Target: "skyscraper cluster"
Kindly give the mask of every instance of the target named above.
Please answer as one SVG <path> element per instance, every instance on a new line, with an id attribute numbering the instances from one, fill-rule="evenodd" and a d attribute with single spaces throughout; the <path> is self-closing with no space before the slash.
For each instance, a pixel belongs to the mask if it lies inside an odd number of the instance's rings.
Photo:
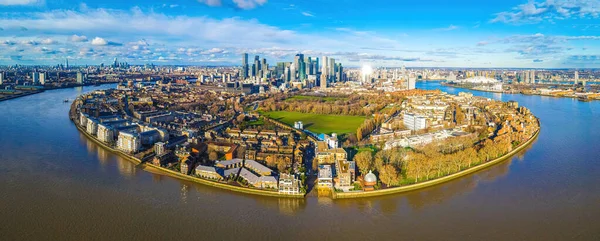
<path id="1" fill-rule="evenodd" d="M 310 86 L 319 83 L 322 85 L 331 82 L 338 82 L 344 80 L 343 68 L 341 63 L 335 63 L 335 59 L 327 57 L 323 57 L 323 63 L 321 67 L 319 58 L 309 57 L 301 53 L 294 56 L 293 62 L 278 62 L 276 66 L 270 70 L 265 58 L 260 59 L 259 56 L 255 56 L 254 63 L 250 66 L 248 59 L 248 54 L 244 53 L 242 56 L 242 67 L 240 76 L 244 79 L 253 78 L 266 78 L 271 77 L 282 80 L 287 83 L 290 82 L 301 82 L 302 84 Z"/>

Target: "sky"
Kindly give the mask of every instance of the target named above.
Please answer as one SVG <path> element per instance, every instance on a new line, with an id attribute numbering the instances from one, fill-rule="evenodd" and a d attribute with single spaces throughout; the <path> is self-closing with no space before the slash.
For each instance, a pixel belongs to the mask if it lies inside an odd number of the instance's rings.
<path id="1" fill-rule="evenodd" d="M 396 67 L 404 65 L 409 67 L 554 68 L 600 68 L 600 0 L 451 0 L 423 0 L 415 1 L 393 0 L 174 0 L 104 0 L 100 1 L 46 0 L 0 0 L 0 64 L 53 65 L 64 63 L 67 58 L 70 64 L 91 65 L 112 63 L 115 59 L 132 64 L 179 65 L 241 65 L 241 53 L 264 56 L 272 66 L 278 61 L 291 61 L 297 53 L 318 57 L 331 56 L 348 68 L 367 64 L 377 67 Z"/>

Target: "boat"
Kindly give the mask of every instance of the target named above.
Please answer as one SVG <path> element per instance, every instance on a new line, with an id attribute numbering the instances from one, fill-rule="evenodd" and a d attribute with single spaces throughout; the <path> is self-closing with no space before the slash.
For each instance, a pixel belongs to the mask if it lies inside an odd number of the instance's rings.
<path id="1" fill-rule="evenodd" d="M 66 99 L 62 102 L 66 103 L 70 101 L 69 99 Z"/>

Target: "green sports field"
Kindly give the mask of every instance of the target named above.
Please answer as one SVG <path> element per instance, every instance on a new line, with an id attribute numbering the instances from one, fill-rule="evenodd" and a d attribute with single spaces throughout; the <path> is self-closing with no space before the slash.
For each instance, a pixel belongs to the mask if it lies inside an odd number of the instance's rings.
<path id="1" fill-rule="evenodd" d="M 358 116 L 325 115 L 306 113 L 283 111 L 274 111 L 270 112 L 263 112 L 262 114 L 285 123 L 293 127 L 295 121 L 302 121 L 305 129 L 317 134 L 322 133 L 330 134 L 333 133 L 343 134 L 356 132 L 357 129 L 364 121 L 366 117 Z"/>

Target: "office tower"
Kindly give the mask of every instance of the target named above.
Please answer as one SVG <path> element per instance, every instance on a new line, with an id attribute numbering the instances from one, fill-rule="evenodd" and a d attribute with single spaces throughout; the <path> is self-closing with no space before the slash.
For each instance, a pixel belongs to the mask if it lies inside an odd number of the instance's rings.
<path id="1" fill-rule="evenodd" d="M 535 84 L 536 78 L 535 74 L 535 70 L 531 70 L 530 75 L 530 83 Z"/>
<path id="2" fill-rule="evenodd" d="M 248 53 L 244 53 L 242 56 L 242 78 L 245 79 L 249 77 L 249 72 L 248 74 L 249 69 L 248 58 Z"/>
<path id="3" fill-rule="evenodd" d="M 263 58 L 261 62 L 261 70 L 263 70 L 263 73 L 266 73 L 268 68 L 268 66 L 265 58 Z"/>
<path id="4" fill-rule="evenodd" d="M 322 71 L 320 79 L 320 85 L 321 89 L 327 89 L 327 76 L 324 71 L 323 73 Z"/>
<path id="5" fill-rule="evenodd" d="M 284 75 L 283 80 L 284 78 L 285 82 L 290 82 L 290 69 L 289 67 L 285 67 L 284 70 Z"/>
<path id="6" fill-rule="evenodd" d="M 343 67 L 341 63 L 339 63 L 338 65 L 337 72 L 338 70 L 337 75 L 338 82 L 339 81 L 343 81 Z"/>
<path id="7" fill-rule="evenodd" d="M 307 75 L 311 75 L 314 74 L 313 71 L 313 65 L 311 57 L 308 57 L 307 61 L 305 61 L 306 69 L 307 72 L 306 73 Z"/>
<path id="8" fill-rule="evenodd" d="M 253 76 L 258 76 L 259 72 L 260 69 L 261 71 L 261 65 L 259 56 L 257 56 L 259 55 L 255 56 L 254 64 L 253 66 L 254 70 L 253 72 Z"/>
<path id="9" fill-rule="evenodd" d="M 315 63 L 314 70 L 315 74 L 314 72 L 315 75 L 318 74 L 319 70 L 319 58 L 317 56 Z"/>
<path id="10" fill-rule="evenodd" d="M 579 76 L 578 71 L 575 71 L 574 74 L 574 84 L 577 85 L 579 80 Z"/>
<path id="11" fill-rule="evenodd" d="M 304 61 L 302 59 L 299 63 L 298 74 L 300 80 L 305 80 L 306 78 L 306 65 Z"/>
<path id="12" fill-rule="evenodd" d="M 34 85 L 38 85 L 39 83 L 39 73 L 35 72 L 33 72 L 32 75 L 32 80 Z"/>
<path id="13" fill-rule="evenodd" d="M 118 61 L 116 57 L 114 60 L 113 67 L 115 68 L 119 67 Z"/>
<path id="14" fill-rule="evenodd" d="M 80 84 L 84 84 L 85 80 L 85 77 L 82 72 L 77 72 L 77 83 Z"/>
<path id="15" fill-rule="evenodd" d="M 329 64 L 328 58 L 327 56 L 323 56 L 323 62 L 321 72 L 322 73 L 328 74 L 328 62 Z"/>
<path id="16" fill-rule="evenodd" d="M 1 86 L 4 82 L 4 72 L 0 72 L 0 84 Z"/>
<path id="17" fill-rule="evenodd" d="M 46 83 L 46 74 L 44 73 L 39 73 L 39 81 L 41 85 L 45 85 Z"/>
<path id="18" fill-rule="evenodd" d="M 328 75 L 331 76 L 335 76 L 335 59 L 333 58 L 329 58 L 329 62 L 328 67 L 329 67 L 329 71 Z"/>
<path id="19" fill-rule="evenodd" d="M 296 68 L 295 63 L 292 63 L 289 69 L 290 79 L 291 83 L 292 82 L 296 81 Z"/>
<path id="20" fill-rule="evenodd" d="M 66 69 L 69 69 L 69 65 L 68 58 L 66 60 Z"/>

